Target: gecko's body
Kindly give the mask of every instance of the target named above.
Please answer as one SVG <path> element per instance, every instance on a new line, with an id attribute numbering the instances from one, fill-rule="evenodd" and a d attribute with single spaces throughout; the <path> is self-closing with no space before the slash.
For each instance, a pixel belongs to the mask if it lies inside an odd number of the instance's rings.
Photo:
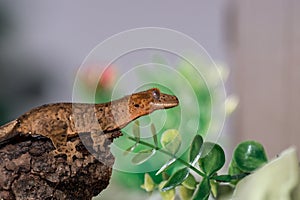
<path id="1" fill-rule="evenodd" d="M 97 142 L 97 137 L 112 133 L 118 132 L 130 122 L 137 118 L 148 114 L 156 110 L 170 108 L 178 105 L 178 100 L 175 96 L 161 93 L 158 89 L 154 88 L 149 90 L 133 94 L 111 102 L 99 104 L 67 103 L 61 103 L 49 104 L 35 108 L 16 119 L 1 127 L 0 128 L 0 144 L 14 138 L 19 135 L 38 135 L 46 137 L 50 139 L 56 149 L 53 153 L 58 154 L 66 154 L 69 162 L 71 161 L 73 156 L 76 155 L 75 145 L 67 142 L 68 138 L 74 137 L 81 133 L 90 133 L 95 143 Z M 94 146 L 101 145 L 101 144 L 94 144 Z"/>

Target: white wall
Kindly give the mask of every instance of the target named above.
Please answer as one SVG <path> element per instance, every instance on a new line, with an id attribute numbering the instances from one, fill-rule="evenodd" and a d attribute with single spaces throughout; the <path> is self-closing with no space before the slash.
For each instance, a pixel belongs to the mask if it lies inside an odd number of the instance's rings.
<path id="1" fill-rule="evenodd" d="M 237 135 L 236 142 L 246 139 L 254 139 L 262 142 L 271 156 L 278 154 L 284 149 L 291 145 L 295 145 L 300 149 L 300 128 L 299 124 L 300 114 L 300 50 L 299 46 L 300 42 L 300 2 L 295 0 L 269 1 L 261 1 L 257 0 L 251 1 L 234 1 L 231 1 L 230 15 L 232 20 L 227 26 L 232 28 L 228 30 L 230 59 L 232 70 L 235 75 L 234 85 L 241 100 L 235 122 Z"/>

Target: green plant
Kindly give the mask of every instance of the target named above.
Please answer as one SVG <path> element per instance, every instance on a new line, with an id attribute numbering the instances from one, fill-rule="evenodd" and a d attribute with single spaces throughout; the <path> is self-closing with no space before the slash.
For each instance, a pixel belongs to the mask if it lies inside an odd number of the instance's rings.
<path id="1" fill-rule="evenodd" d="M 158 127 L 157 133 L 157 140 L 160 141 L 163 132 L 171 128 L 179 129 L 182 132 L 193 133 L 197 132 L 204 136 L 208 133 L 209 127 L 212 127 L 219 122 L 213 120 L 212 111 L 212 107 L 217 107 L 214 105 L 224 105 L 216 102 L 214 97 L 217 93 L 210 93 L 208 85 L 213 89 L 213 86 L 219 85 L 226 81 L 229 72 L 226 66 L 218 65 L 217 68 L 220 73 L 216 73 L 216 66 L 208 64 L 204 58 L 188 56 L 185 60 L 181 59 L 176 59 L 164 54 L 159 54 L 150 59 L 153 64 L 153 68 L 150 67 L 141 68 L 135 68 L 136 78 L 140 82 L 138 90 L 147 89 L 153 87 L 157 87 L 163 92 L 176 95 L 180 100 L 180 106 L 169 110 L 157 112 L 139 119 L 141 125 L 144 129 L 142 138 L 152 134 L 145 127 L 152 122 Z M 119 97 L 125 95 L 124 91 L 117 89 L 119 88 L 116 80 L 120 80 L 119 76 L 123 73 L 119 66 L 111 66 L 107 69 L 102 69 L 103 73 L 100 81 L 98 75 L 100 64 L 87 65 L 81 76 L 81 87 L 82 95 L 87 101 L 96 102 L 107 102 L 114 98 L 113 94 Z M 134 166 L 127 162 L 127 158 L 122 155 L 123 150 L 130 146 L 132 142 L 124 137 L 121 137 L 113 142 L 118 149 L 115 148 L 116 164 L 120 170 L 115 170 L 114 175 L 118 183 L 128 188 L 132 188 L 136 189 L 143 182 L 144 178 L 145 166 L 159 167 L 167 157 L 162 153 L 156 154 L 144 164 Z M 237 100 L 235 96 L 228 96 L 225 101 L 226 117 L 236 108 Z M 134 122 L 121 130 L 125 134 L 130 134 Z M 134 152 L 144 150 L 146 155 L 151 155 L 143 145 L 138 145 Z M 182 148 L 191 142 L 193 138 L 188 135 L 183 142 Z M 188 152 L 181 154 L 186 149 L 180 148 L 181 159 L 186 159 Z M 178 166 L 177 162 L 168 168 L 168 172 L 175 170 Z M 154 177 L 156 182 L 162 181 L 162 177 Z M 196 65 L 194 66 L 187 60 L 192 60 Z M 96 92 L 94 86 L 97 85 Z M 153 73 L 154 68 L 156 73 Z M 171 68 L 166 66 L 173 66 Z"/>
<path id="2" fill-rule="evenodd" d="M 224 184 L 231 183 L 232 187 L 240 180 L 267 162 L 267 157 L 264 149 L 262 145 L 253 141 L 246 141 L 239 144 L 234 151 L 232 160 L 231 160 L 228 174 L 218 174 L 219 170 L 225 165 L 225 153 L 221 146 L 215 143 L 209 142 L 204 142 L 202 136 L 197 134 L 193 140 L 188 151 L 188 158 L 186 160 L 176 155 L 181 145 L 181 137 L 179 133 L 176 129 L 171 129 L 167 130 L 163 133 L 159 143 L 156 133 L 155 127 L 152 123 L 151 128 L 153 143 L 151 143 L 141 140 L 140 135 L 139 123 L 137 120 L 133 127 L 133 136 L 128 136 L 127 139 L 134 141 L 134 144 L 125 151 L 125 154 L 134 151 L 140 144 L 147 149 L 139 150 L 132 159 L 133 164 L 139 165 L 143 163 L 153 156 L 156 152 L 160 152 L 171 157 L 156 173 L 156 176 L 161 175 L 163 180 L 156 184 L 150 175 L 146 173 L 142 187 L 148 192 L 152 192 L 156 189 L 159 190 L 163 199 L 167 200 L 175 198 L 175 188 L 179 186 L 179 192 L 181 199 L 185 200 L 192 199 L 203 200 L 208 199 L 211 194 L 215 197 L 219 195 L 218 188 Z M 168 171 L 169 167 L 178 162 L 180 167 Z M 198 177 L 202 177 L 201 181 Z"/>

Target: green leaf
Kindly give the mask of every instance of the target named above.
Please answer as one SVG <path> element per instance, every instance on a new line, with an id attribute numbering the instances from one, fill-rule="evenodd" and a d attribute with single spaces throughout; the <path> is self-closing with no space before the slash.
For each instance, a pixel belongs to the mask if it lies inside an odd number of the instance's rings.
<path id="1" fill-rule="evenodd" d="M 151 130 L 154 142 L 155 146 L 158 147 L 158 141 L 157 136 L 156 129 L 153 123 L 151 125 Z"/>
<path id="2" fill-rule="evenodd" d="M 162 174 L 162 179 L 165 181 L 167 181 L 170 177 L 168 173 L 164 172 Z"/>
<path id="3" fill-rule="evenodd" d="M 155 150 L 153 149 L 149 150 L 143 150 L 137 153 L 132 159 L 132 163 L 136 165 L 142 164 L 143 163 L 153 156 L 155 152 Z"/>
<path id="4" fill-rule="evenodd" d="M 163 147 L 164 148 L 170 152 L 170 153 L 175 154 L 177 153 L 181 145 L 181 137 L 179 133 L 176 129 L 168 129 L 170 130 L 166 130 L 162 135 L 161 139 L 161 143 Z"/>
<path id="5" fill-rule="evenodd" d="M 234 192 L 233 199 L 260 200 L 299 200 L 300 196 L 292 196 L 299 192 L 299 155 L 297 155 L 297 150 L 293 147 L 288 149 L 283 152 L 276 158 L 270 162 L 260 168 L 246 177 L 241 181 L 237 185 Z"/>
<path id="6" fill-rule="evenodd" d="M 244 172 L 240 170 L 237 165 L 234 159 L 232 159 L 229 165 L 228 173 L 231 175 L 234 175 L 243 173 Z"/>
<path id="7" fill-rule="evenodd" d="M 183 186 L 181 186 L 180 185 L 179 190 L 180 199 L 185 200 L 191 200 L 192 197 L 194 193 L 194 189 L 189 189 Z"/>
<path id="8" fill-rule="evenodd" d="M 234 176 L 234 175 L 243 174 L 244 172 L 239 169 L 234 159 L 232 159 L 229 165 L 229 167 L 228 171 L 229 175 Z M 231 184 L 235 185 L 237 184 L 239 180 L 237 179 L 234 180 L 233 181 L 232 179 Z"/>
<path id="9" fill-rule="evenodd" d="M 165 170 L 176 161 L 176 158 L 173 158 L 171 159 L 166 163 L 157 171 L 155 175 L 159 175 L 161 173 Z"/>
<path id="10" fill-rule="evenodd" d="M 191 146 L 189 156 L 189 162 L 193 164 L 192 165 L 196 162 L 197 162 L 200 156 L 199 157 L 200 149 L 203 143 L 203 139 L 200 135 L 196 135 L 193 140 Z"/>
<path id="11" fill-rule="evenodd" d="M 159 188 L 160 194 L 163 200 L 174 200 L 175 198 L 175 189 L 171 189 L 167 191 L 163 191 L 162 189 L 167 182 L 168 181 L 163 181 L 159 184 Z"/>
<path id="12" fill-rule="evenodd" d="M 149 174 L 147 173 L 145 173 L 144 178 L 144 183 L 145 184 L 141 185 L 141 188 L 145 189 L 147 192 L 152 192 L 154 189 L 156 185 L 155 184 L 153 180 Z"/>
<path id="13" fill-rule="evenodd" d="M 216 198 L 218 194 L 218 189 L 219 185 L 216 181 L 212 180 L 210 180 L 210 185 L 211 189 L 210 190 L 213 197 Z"/>
<path id="14" fill-rule="evenodd" d="M 236 166 L 242 171 L 247 172 L 251 172 L 262 166 L 263 164 L 267 163 L 267 157 L 264 148 L 260 143 L 253 141 L 246 141 L 241 143 L 237 146 L 237 147 L 234 152 L 233 158 L 236 163 Z"/>
<path id="15" fill-rule="evenodd" d="M 179 185 L 187 178 L 189 173 L 189 169 L 186 167 L 184 168 L 183 168 L 177 171 L 172 175 L 164 186 L 161 190 L 164 191 L 166 191 L 174 188 Z"/>
<path id="16" fill-rule="evenodd" d="M 225 154 L 222 148 L 217 144 L 209 142 L 204 142 L 201 149 L 201 157 L 199 160 L 199 165 L 203 172 L 209 176 L 213 175 L 215 172 L 222 168 L 225 162 Z"/>
<path id="17" fill-rule="evenodd" d="M 137 144 L 138 143 L 140 139 L 140 127 L 139 122 L 140 121 L 136 120 L 133 125 L 133 134 L 136 139 Z"/>
<path id="18" fill-rule="evenodd" d="M 220 182 L 231 182 L 232 180 L 232 179 L 231 175 L 216 175 L 212 177 L 212 179 L 217 181 Z"/>
<path id="19" fill-rule="evenodd" d="M 129 147 L 125 150 L 123 154 L 124 156 L 129 155 L 127 154 L 131 152 L 136 148 L 137 144 L 136 142 L 135 144 Z"/>
<path id="20" fill-rule="evenodd" d="M 209 198 L 211 186 L 210 185 L 209 179 L 208 178 L 204 178 L 200 184 L 194 196 L 193 195 L 193 200 L 207 200 Z"/>
<path id="21" fill-rule="evenodd" d="M 194 177 L 193 175 L 189 174 L 187 178 L 182 184 L 182 185 L 188 189 L 193 190 L 196 188 L 197 182 Z"/>

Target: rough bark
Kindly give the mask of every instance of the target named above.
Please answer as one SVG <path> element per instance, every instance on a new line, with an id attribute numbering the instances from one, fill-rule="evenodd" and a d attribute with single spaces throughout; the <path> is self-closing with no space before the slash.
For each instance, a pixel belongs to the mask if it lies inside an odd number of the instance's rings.
<path id="1" fill-rule="evenodd" d="M 111 134 L 106 140 L 101 149 L 100 161 L 97 159 L 87 150 L 86 145 L 93 143 L 85 142 L 83 146 L 79 137 L 72 138 L 70 142 L 79 142 L 75 149 L 83 154 L 82 158 L 73 157 L 73 163 L 67 164 L 65 155 L 59 155 L 55 156 L 51 153 L 54 148 L 50 139 L 44 138 L 40 138 L 28 137 L 16 140 L 7 144 L 0 146 L 0 199 L 86 199 L 90 199 L 98 194 L 108 186 L 112 170 L 112 166 L 114 162 L 114 158 L 110 151 L 109 146 L 114 138 L 120 136 L 120 132 Z M 87 135 L 81 138 L 85 138 L 89 141 L 90 137 Z"/>

